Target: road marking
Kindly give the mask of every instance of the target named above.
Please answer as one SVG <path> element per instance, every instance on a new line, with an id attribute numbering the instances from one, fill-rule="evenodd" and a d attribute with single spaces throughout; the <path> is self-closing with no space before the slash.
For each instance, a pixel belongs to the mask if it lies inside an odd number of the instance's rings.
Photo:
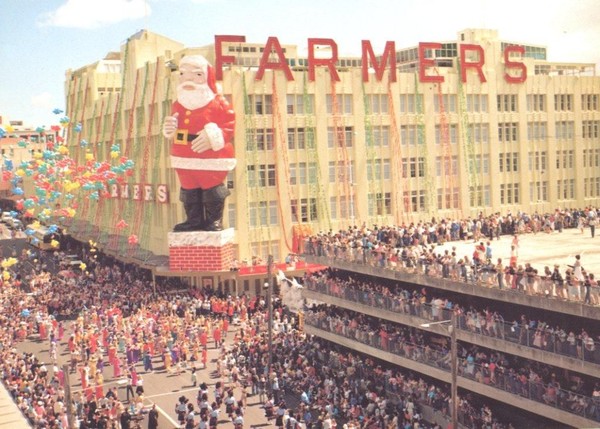
<path id="1" fill-rule="evenodd" d="M 114 384 L 121 385 L 127 382 L 127 380 L 123 379 L 116 379 L 109 382 L 106 382 L 101 385 L 92 384 L 87 387 L 90 388 L 94 389 L 99 386 L 103 386 L 101 387 L 108 386 Z M 78 388 L 80 389 L 73 389 L 72 388 L 71 393 L 77 393 L 83 391 L 87 389 Z"/>
<path id="2" fill-rule="evenodd" d="M 189 392 L 197 391 L 200 389 L 197 387 L 193 387 L 188 389 L 183 389 L 174 391 L 157 394 L 153 395 L 146 396 L 144 397 L 148 399 L 158 397 L 171 395 Z"/>
<path id="3" fill-rule="evenodd" d="M 174 428 L 179 428 L 181 427 L 179 423 L 177 422 L 172 418 L 159 406 L 155 404 L 157 410 L 172 424 Z M 159 395 L 154 395 L 157 396 Z"/>

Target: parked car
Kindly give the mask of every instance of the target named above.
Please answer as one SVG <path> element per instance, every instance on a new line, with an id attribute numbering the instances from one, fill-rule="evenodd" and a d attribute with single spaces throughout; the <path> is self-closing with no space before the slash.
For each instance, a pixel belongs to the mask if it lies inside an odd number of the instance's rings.
<path id="1" fill-rule="evenodd" d="M 23 225 L 21 221 L 18 219 L 12 217 L 6 221 L 6 223 L 11 229 L 16 230 L 21 230 L 23 229 Z"/>
<path id="2" fill-rule="evenodd" d="M 6 223 L 11 219 L 13 219 L 12 213 L 4 211 L 6 212 L 2 212 L 2 214 L 0 218 L 0 222 L 5 223 Z"/>

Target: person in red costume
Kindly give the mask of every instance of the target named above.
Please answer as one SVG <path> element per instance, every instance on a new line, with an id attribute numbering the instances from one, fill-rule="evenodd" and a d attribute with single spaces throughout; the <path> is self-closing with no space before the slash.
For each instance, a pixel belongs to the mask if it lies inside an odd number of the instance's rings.
<path id="1" fill-rule="evenodd" d="M 213 68 L 203 56 L 196 55 L 182 57 L 179 67 L 179 83 L 177 87 L 177 100 L 173 103 L 171 116 L 165 118 L 162 131 L 165 138 L 172 139 L 171 152 L 171 165 L 175 168 L 181 184 L 180 201 L 184 204 L 187 220 L 174 226 L 174 232 L 195 231 L 219 231 L 223 229 L 222 222 L 225 198 L 231 193 L 223 183 L 228 172 L 235 168 L 236 163 L 232 141 L 234 132 L 235 114 L 226 99 L 217 91 Z"/>

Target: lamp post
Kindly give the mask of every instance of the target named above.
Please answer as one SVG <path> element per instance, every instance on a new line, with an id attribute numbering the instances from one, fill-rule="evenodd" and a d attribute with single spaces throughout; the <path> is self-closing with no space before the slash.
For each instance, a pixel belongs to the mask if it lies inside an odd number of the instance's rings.
<path id="1" fill-rule="evenodd" d="M 442 324 L 448 324 L 448 328 L 451 344 L 451 419 L 452 429 L 458 429 L 458 405 L 457 382 L 458 365 L 457 346 L 456 334 L 457 326 L 457 318 L 456 314 L 453 310 L 451 313 L 451 319 L 429 323 L 421 324 L 420 327 L 427 328 L 433 325 Z"/>
<path id="2" fill-rule="evenodd" d="M 71 390 L 70 377 L 69 368 L 67 364 L 64 364 L 62 368 L 63 369 L 65 384 L 64 382 L 64 386 L 66 409 L 67 417 L 70 427 L 75 427 L 75 416 L 73 408 L 73 402 Z"/>
<path id="3" fill-rule="evenodd" d="M 270 379 L 272 367 L 273 339 L 272 335 L 273 325 L 273 314 L 272 291 L 272 270 L 273 256 L 269 254 L 267 262 L 267 280 L 264 285 L 264 287 L 267 291 L 267 300 L 268 322 L 267 332 L 268 336 L 268 351 L 267 374 L 267 378 L 269 385 L 268 391 L 271 392 L 272 383 Z"/>

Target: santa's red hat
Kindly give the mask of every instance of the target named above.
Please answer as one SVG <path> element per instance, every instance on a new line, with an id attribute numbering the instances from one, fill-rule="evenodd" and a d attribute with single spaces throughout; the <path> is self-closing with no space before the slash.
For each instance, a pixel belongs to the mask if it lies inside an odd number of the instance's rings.
<path id="1" fill-rule="evenodd" d="M 180 67 L 185 64 L 201 68 L 205 72 L 207 79 L 207 83 L 210 89 L 216 94 L 218 93 L 215 76 L 214 67 L 201 55 L 189 55 L 183 57 L 180 62 Z"/>

